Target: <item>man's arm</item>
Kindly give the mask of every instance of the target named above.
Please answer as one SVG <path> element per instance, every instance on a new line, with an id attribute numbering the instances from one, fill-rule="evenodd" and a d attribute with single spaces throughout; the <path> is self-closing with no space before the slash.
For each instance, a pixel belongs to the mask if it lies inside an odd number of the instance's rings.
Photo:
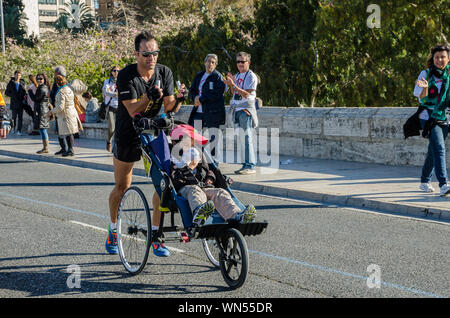
<path id="1" fill-rule="evenodd" d="M 5 95 L 9 97 L 12 97 L 13 88 L 11 84 L 12 84 L 11 80 L 9 83 L 8 81 L 7 87 L 5 91 Z"/>
<path id="2" fill-rule="evenodd" d="M 177 102 L 177 100 L 174 95 L 171 95 L 163 97 L 164 107 L 164 113 L 173 112 L 175 113 L 179 111 L 181 104 L 181 102 Z"/>
<path id="3" fill-rule="evenodd" d="M 146 94 L 144 94 L 140 100 L 135 99 L 127 100 L 123 100 L 122 102 L 131 117 L 133 118 L 135 113 L 144 112 L 149 104 L 150 104 L 150 100 Z"/>
<path id="4" fill-rule="evenodd" d="M 248 98 L 253 91 L 255 91 L 255 89 L 249 89 L 245 90 L 240 88 L 235 84 L 233 76 L 231 74 L 227 74 L 227 78 L 225 80 L 224 78 L 224 83 L 230 87 L 230 88 L 233 92 L 233 94 L 237 94 L 236 93 L 240 95 L 244 98 Z"/>

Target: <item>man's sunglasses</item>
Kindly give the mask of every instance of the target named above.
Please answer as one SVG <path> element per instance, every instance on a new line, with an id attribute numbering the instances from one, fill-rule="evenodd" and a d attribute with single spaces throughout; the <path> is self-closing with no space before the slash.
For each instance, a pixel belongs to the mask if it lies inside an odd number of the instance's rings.
<path id="1" fill-rule="evenodd" d="M 114 69 L 114 70 L 111 71 L 113 72 L 119 72 L 119 70 L 118 69 Z"/>
<path id="2" fill-rule="evenodd" d="M 239 64 L 244 64 L 248 61 L 238 60 L 237 60 L 236 63 Z"/>
<path id="3" fill-rule="evenodd" d="M 156 56 L 154 57 L 158 56 L 158 55 L 160 51 L 158 50 L 154 50 L 156 51 L 150 51 L 138 52 L 144 57 L 149 57 L 151 55 Z"/>

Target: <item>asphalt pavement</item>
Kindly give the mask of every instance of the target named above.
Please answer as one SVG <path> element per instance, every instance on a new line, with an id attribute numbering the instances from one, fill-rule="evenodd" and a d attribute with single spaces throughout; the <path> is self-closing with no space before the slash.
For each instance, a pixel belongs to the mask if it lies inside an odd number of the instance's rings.
<path id="1" fill-rule="evenodd" d="M 287 198 L 306 199 L 341 206 L 364 208 L 420 218 L 444 221 L 450 221 L 450 196 L 444 197 L 439 197 L 439 188 L 435 178 L 433 184 L 437 190 L 433 193 L 425 193 L 419 189 L 421 167 L 391 166 L 376 164 L 340 161 L 280 156 L 277 161 L 259 165 L 255 175 L 235 175 L 234 171 L 240 168 L 240 164 L 234 163 L 236 159 L 233 153 L 224 153 L 220 167 L 222 172 L 230 176 L 235 181 L 231 188 L 258 193 L 269 194 Z M 107 152 L 104 140 L 88 139 L 75 139 L 75 157 L 54 156 L 54 152 L 59 151 L 59 145 L 55 137 L 51 135 L 50 154 L 39 155 L 35 152 L 42 148 L 40 136 L 19 136 L 11 135 L 6 139 L 0 141 L 0 155 L 6 155 L 21 158 L 66 164 L 74 166 L 112 171 L 112 154 Z M 135 166 L 135 175 L 145 175 L 142 162 L 138 162 Z"/>
<path id="2" fill-rule="evenodd" d="M 269 228 L 262 235 L 246 237 L 250 260 L 249 274 L 245 284 L 237 290 L 228 289 L 219 271 L 210 264 L 199 242 L 184 243 L 168 242 L 171 253 L 170 258 L 157 258 L 151 254 L 147 266 L 141 274 L 133 277 L 126 272 L 117 255 L 108 255 L 104 248 L 108 215 L 108 194 L 114 185 L 113 172 L 0 155 L 0 168 L 3 176 L 0 185 L 0 214 L 2 222 L 0 226 L 0 297 L 52 297 L 189 298 L 201 303 L 203 298 L 239 298 L 258 301 L 273 298 L 394 297 L 450 297 L 448 247 L 450 243 L 449 223 L 340 207 L 335 205 L 270 196 L 234 190 L 237 197 L 245 204 L 251 203 L 256 206 L 259 220 L 268 220 Z M 147 177 L 133 176 L 133 182 L 150 198 L 154 189 Z"/>

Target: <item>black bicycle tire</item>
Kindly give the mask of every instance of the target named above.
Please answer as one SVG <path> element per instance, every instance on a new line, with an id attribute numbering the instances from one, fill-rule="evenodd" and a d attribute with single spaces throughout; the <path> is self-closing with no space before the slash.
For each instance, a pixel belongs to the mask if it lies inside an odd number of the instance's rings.
<path id="1" fill-rule="evenodd" d="M 225 231 L 224 235 L 220 238 L 222 246 L 226 250 L 227 246 L 228 237 L 233 236 L 236 240 L 242 255 L 242 266 L 241 271 L 237 279 L 233 279 L 228 273 L 228 269 L 225 262 L 225 256 L 221 252 L 220 263 L 220 267 L 222 275 L 224 279 L 228 286 L 232 289 L 236 289 L 242 286 L 245 282 L 246 278 L 248 274 L 249 262 L 248 250 L 247 245 L 245 239 L 240 231 L 234 228 L 230 228 Z"/>

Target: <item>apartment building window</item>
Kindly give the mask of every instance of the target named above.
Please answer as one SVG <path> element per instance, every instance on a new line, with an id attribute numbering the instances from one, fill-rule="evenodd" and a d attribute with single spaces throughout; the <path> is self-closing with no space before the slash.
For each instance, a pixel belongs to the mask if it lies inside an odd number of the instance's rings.
<path id="1" fill-rule="evenodd" d="M 56 17 L 58 15 L 56 11 L 44 10 L 39 10 L 39 16 L 49 16 Z"/>
<path id="2" fill-rule="evenodd" d="M 55 5 L 57 4 L 57 0 L 38 0 L 38 4 L 51 4 Z"/>
<path id="3" fill-rule="evenodd" d="M 39 10 L 39 15 L 45 17 L 56 17 L 58 16 L 58 12 L 54 11 L 46 10 Z"/>

